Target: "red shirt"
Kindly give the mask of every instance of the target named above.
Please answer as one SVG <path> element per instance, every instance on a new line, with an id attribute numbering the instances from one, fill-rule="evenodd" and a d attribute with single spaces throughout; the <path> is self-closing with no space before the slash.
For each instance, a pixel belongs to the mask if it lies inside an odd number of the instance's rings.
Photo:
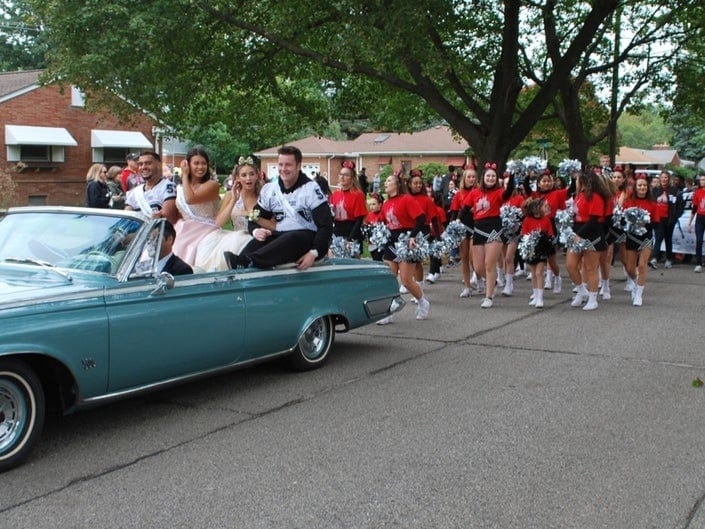
<path id="1" fill-rule="evenodd" d="M 433 223 L 433 219 L 435 219 L 437 215 L 436 206 L 432 199 L 428 195 L 423 193 L 411 195 L 421 208 L 423 212 L 426 217 L 426 224 L 432 227 Z"/>
<path id="2" fill-rule="evenodd" d="M 705 216 L 705 188 L 699 187 L 693 192 L 692 199 L 693 208 L 694 208 L 697 215 Z"/>
<path id="3" fill-rule="evenodd" d="M 436 206 L 436 216 L 438 219 L 438 223 L 442 231 L 443 226 L 447 220 L 446 211 L 440 206 Z M 434 224 L 432 222 L 431 230 L 431 234 L 435 237 L 440 236 L 440 232 L 438 234 L 434 228 Z"/>
<path id="4" fill-rule="evenodd" d="M 573 207 L 575 211 L 575 222 L 585 223 L 589 221 L 591 216 L 597 216 L 601 222 L 603 219 L 605 208 L 604 199 L 597 193 L 592 193 L 591 199 L 588 199 L 585 193 L 581 192 L 575 198 Z"/>
<path id="5" fill-rule="evenodd" d="M 367 210 L 365 196 L 361 191 L 354 189 L 347 190 L 337 189 L 331 196 L 329 200 L 334 214 L 334 221 L 353 221 L 360 217 L 367 216 Z"/>
<path id="6" fill-rule="evenodd" d="M 658 220 L 663 219 L 668 219 L 669 215 L 669 197 L 668 188 L 659 187 L 658 190 L 660 193 L 656 199 L 656 203 L 658 215 Z"/>
<path id="7" fill-rule="evenodd" d="M 450 206 L 449 211 L 461 211 L 465 197 L 469 194 L 471 190 L 460 189 L 453 197 Z"/>
<path id="8" fill-rule="evenodd" d="M 504 205 L 517 207 L 521 208 L 525 200 L 525 196 L 518 194 L 516 194 L 512 196 L 504 203 Z"/>
<path id="9" fill-rule="evenodd" d="M 522 222 L 520 235 L 525 235 L 535 231 L 541 231 L 546 232 L 550 237 L 555 235 L 550 217 L 546 215 L 539 218 L 533 217 L 525 217 Z"/>
<path id="10" fill-rule="evenodd" d="M 380 222 L 384 222 L 384 220 L 382 216 L 381 209 L 379 212 L 369 211 L 364 221 L 365 224 L 374 224 Z"/>
<path id="11" fill-rule="evenodd" d="M 566 202 L 568 195 L 568 188 L 564 188 L 562 189 L 554 189 L 546 193 L 536 192 L 532 193 L 532 197 L 542 198 L 550 205 L 551 210 L 549 217 L 554 219 L 557 211 L 566 209 Z"/>
<path id="12" fill-rule="evenodd" d="M 410 230 L 416 226 L 416 219 L 424 213 L 416 200 L 410 194 L 401 194 L 387 199 L 383 204 L 381 212 L 382 219 L 390 230 Z"/>
<path id="13" fill-rule="evenodd" d="M 462 205 L 472 207 L 473 213 L 473 217 L 475 221 L 489 218 L 500 217 L 500 211 L 503 201 L 503 194 L 505 190 L 502 186 L 491 190 L 484 191 L 479 188 L 473 189 L 466 197 Z"/>

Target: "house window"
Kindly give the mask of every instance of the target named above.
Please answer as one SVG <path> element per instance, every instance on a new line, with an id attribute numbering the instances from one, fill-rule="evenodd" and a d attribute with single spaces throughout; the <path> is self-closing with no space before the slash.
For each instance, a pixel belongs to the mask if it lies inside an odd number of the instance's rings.
<path id="1" fill-rule="evenodd" d="M 72 85 L 71 90 L 71 106 L 78 107 L 85 107 L 85 97 L 83 92 L 78 88 Z"/>
<path id="2" fill-rule="evenodd" d="M 46 145 L 20 145 L 20 160 L 30 162 L 35 161 L 46 162 L 51 161 L 51 147 Z"/>
<path id="3" fill-rule="evenodd" d="M 28 205 L 32 206 L 36 206 L 39 205 L 39 206 L 48 204 L 47 203 L 47 195 L 30 195 L 28 198 Z"/>
<path id="4" fill-rule="evenodd" d="M 103 163 L 107 165 L 117 165 L 121 166 L 124 165 L 127 154 L 130 152 L 130 149 L 124 148 L 105 147 L 103 150 Z"/>

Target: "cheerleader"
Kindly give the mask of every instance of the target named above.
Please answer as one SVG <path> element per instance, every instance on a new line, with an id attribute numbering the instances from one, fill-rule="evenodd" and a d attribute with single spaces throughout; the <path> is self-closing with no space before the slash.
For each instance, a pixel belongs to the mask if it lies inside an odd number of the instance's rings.
<path id="1" fill-rule="evenodd" d="M 378 223 L 382 223 L 381 210 L 384 200 L 378 192 L 373 192 L 370 196 L 368 203 L 369 211 L 365 219 L 364 223 L 366 227 L 366 232 L 369 233 L 374 225 Z M 383 247 L 378 247 L 378 245 L 369 240 L 369 235 L 368 238 L 368 247 L 370 255 L 374 261 L 383 261 Z"/>
<path id="2" fill-rule="evenodd" d="M 569 248 L 566 257 L 566 266 L 571 279 L 578 288 L 570 306 L 579 307 L 587 300 L 583 310 L 594 310 L 598 308 L 597 298 L 599 286 L 598 268 L 599 264 L 599 252 L 604 251 L 607 247 L 604 236 L 604 215 L 606 202 L 611 199 L 611 195 L 604 183 L 604 179 L 591 170 L 586 170 L 578 174 L 576 193 L 573 206 L 575 212 L 574 227 L 576 244 Z"/>
<path id="3" fill-rule="evenodd" d="M 367 213 L 367 209 L 365 201 L 365 196 L 361 190 L 359 180 L 356 174 L 354 162 L 347 160 L 342 162 L 338 177 L 339 188 L 331 194 L 329 199 L 334 219 L 333 232 L 335 236 L 342 237 L 349 241 L 358 242 L 361 252 L 363 239 L 361 228 Z"/>
<path id="4" fill-rule="evenodd" d="M 533 294 L 529 304 L 538 308 L 543 308 L 544 272 L 548 258 L 556 253 L 553 242 L 555 235 L 553 224 L 550 217 L 551 207 L 546 201 L 540 198 L 528 198 L 523 205 L 524 218 L 521 227 L 521 250 L 522 256 L 530 266 L 532 287 Z"/>
<path id="5" fill-rule="evenodd" d="M 605 235 L 607 244 L 607 251 L 601 254 L 600 263 L 600 271 L 601 279 L 600 294 L 603 299 L 607 300 L 611 298 L 610 279 L 615 247 L 617 248 L 620 260 L 626 271 L 626 266 L 624 258 L 625 250 L 626 235 L 622 229 L 614 223 L 611 219 L 614 210 L 621 210 L 625 201 L 629 194 L 629 190 L 622 166 L 616 166 L 610 173 L 610 181 L 613 188 L 614 194 L 611 201 L 609 201 L 611 211 L 610 215 L 606 220 L 606 231 Z M 633 288 L 633 284 L 627 275 L 627 284 L 624 288 L 630 292 Z"/>
<path id="6" fill-rule="evenodd" d="M 634 193 L 632 197 L 625 199 L 623 206 L 625 213 L 628 208 L 639 208 L 638 216 L 643 219 L 644 213 L 648 213 L 650 220 L 649 224 L 625 223 L 626 243 L 625 261 L 627 273 L 634 283 L 634 287 L 632 291 L 632 305 L 641 307 L 644 288 L 650 259 L 654 245 L 654 227 L 659 221 L 657 204 L 650 192 L 650 188 L 646 173 L 637 173 L 635 177 Z"/>
<path id="7" fill-rule="evenodd" d="M 567 187 L 558 188 L 554 179 L 549 169 L 546 169 L 540 177 L 537 183 L 537 190 L 530 196 L 541 198 L 549 205 L 550 209 L 549 217 L 555 229 L 555 218 L 557 210 L 564 210 L 566 207 L 566 202 L 571 193 L 571 189 Z M 555 251 L 548 259 L 548 263 L 544 288 L 553 289 L 553 293 L 557 294 L 562 291 L 562 279 L 560 274 L 560 270 Z"/>
<path id="8" fill-rule="evenodd" d="M 428 318 L 430 307 L 430 303 L 425 297 L 421 286 L 415 281 L 414 276 L 416 261 L 398 260 L 395 251 L 395 244 L 403 233 L 410 232 L 409 249 L 414 249 L 416 245 L 416 234 L 423 231 L 426 221 L 426 217 L 416 200 L 409 194 L 401 171 L 396 171 L 386 179 L 384 186 L 388 198 L 384 203 L 381 210 L 381 217 L 391 234 L 390 240 L 384 250 L 383 259 L 387 264 L 395 277 L 399 276 L 402 284 L 414 297 L 417 301 L 416 320 L 423 320 Z M 381 325 L 391 323 L 391 315 L 377 323 Z"/>
<path id="9" fill-rule="evenodd" d="M 462 240 L 459 249 L 463 287 L 459 297 L 470 297 L 472 294 L 472 288 L 477 286 L 477 277 L 473 267 L 472 254 L 472 218 L 470 215 L 469 220 L 469 226 L 470 230 Z M 474 164 L 469 164 L 463 173 L 459 190 L 453 197 L 450 207 L 450 220 L 457 220 L 464 200 L 469 193 L 476 187 L 477 181 L 477 173 Z"/>
<path id="10" fill-rule="evenodd" d="M 514 219 L 515 213 L 522 211 L 522 207 L 526 198 L 524 191 L 523 185 L 519 184 L 512 196 L 502 205 L 506 210 L 508 219 L 519 221 L 512 227 L 513 222 L 503 219 L 505 242 L 503 249 L 503 255 L 499 261 L 503 260 L 502 267 L 498 267 L 498 285 L 503 287 L 501 294 L 504 296 L 511 296 L 514 291 L 514 280 L 515 260 L 520 234 L 522 213 L 515 215 L 519 218 Z M 515 178 L 510 174 L 508 174 L 506 180 Z M 512 233 L 509 228 L 515 228 Z"/>
<path id="11" fill-rule="evenodd" d="M 497 276 L 496 267 L 502 251 L 503 241 L 503 232 L 500 212 L 501 204 L 510 197 L 514 190 L 514 179 L 510 179 L 505 189 L 499 182 L 496 162 L 486 162 L 479 188 L 473 189 L 464 200 L 459 219 L 469 226 L 470 212 L 474 221 L 473 244 L 472 254 L 477 276 L 485 279 L 485 296 L 481 304 L 481 308 L 492 308 Z"/>
<path id="12" fill-rule="evenodd" d="M 440 234 L 440 227 L 435 204 L 432 198 L 428 196 L 423 178 L 423 173 L 421 169 L 411 169 L 407 182 L 409 193 L 419 205 L 426 218 L 426 223 L 423 228 L 422 234 L 430 238 L 432 231 Z M 423 283 L 424 277 L 423 263 L 419 261 L 415 265 L 415 271 L 414 275 L 415 279 L 418 283 Z"/>

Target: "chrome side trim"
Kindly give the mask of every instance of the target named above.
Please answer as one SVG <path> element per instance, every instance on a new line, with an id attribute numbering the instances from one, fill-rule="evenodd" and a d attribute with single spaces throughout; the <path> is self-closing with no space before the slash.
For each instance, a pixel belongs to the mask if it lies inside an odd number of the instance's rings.
<path id="1" fill-rule="evenodd" d="M 102 395 L 83 399 L 79 396 L 76 401 L 75 408 L 81 408 L 122 399 L 128 396 L 133 396 L 158 390 L 203 378 L 207 378 L 219 374 L 233 371 L 270 360 L 278 357 L 285 356 L 291 353 L 294 347 L 283 351 L 249 360 L 215 368 L 199 372 L 172 378 L 166 380 Z"/>

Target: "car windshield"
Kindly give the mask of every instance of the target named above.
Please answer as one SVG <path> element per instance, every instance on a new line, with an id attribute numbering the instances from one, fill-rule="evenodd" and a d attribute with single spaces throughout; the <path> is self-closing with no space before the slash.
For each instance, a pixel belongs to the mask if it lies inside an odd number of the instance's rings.
<path id="1" fill-rule="evenodd" d="M 127 248 L 142 224 L 139 220 L 106 215 L 69 212 L 32 212 L 9 213 L 0 222 L 0 261 L 33 263 L 44 266 L 49 266 L 114 274 L 123 259 Z"/>

